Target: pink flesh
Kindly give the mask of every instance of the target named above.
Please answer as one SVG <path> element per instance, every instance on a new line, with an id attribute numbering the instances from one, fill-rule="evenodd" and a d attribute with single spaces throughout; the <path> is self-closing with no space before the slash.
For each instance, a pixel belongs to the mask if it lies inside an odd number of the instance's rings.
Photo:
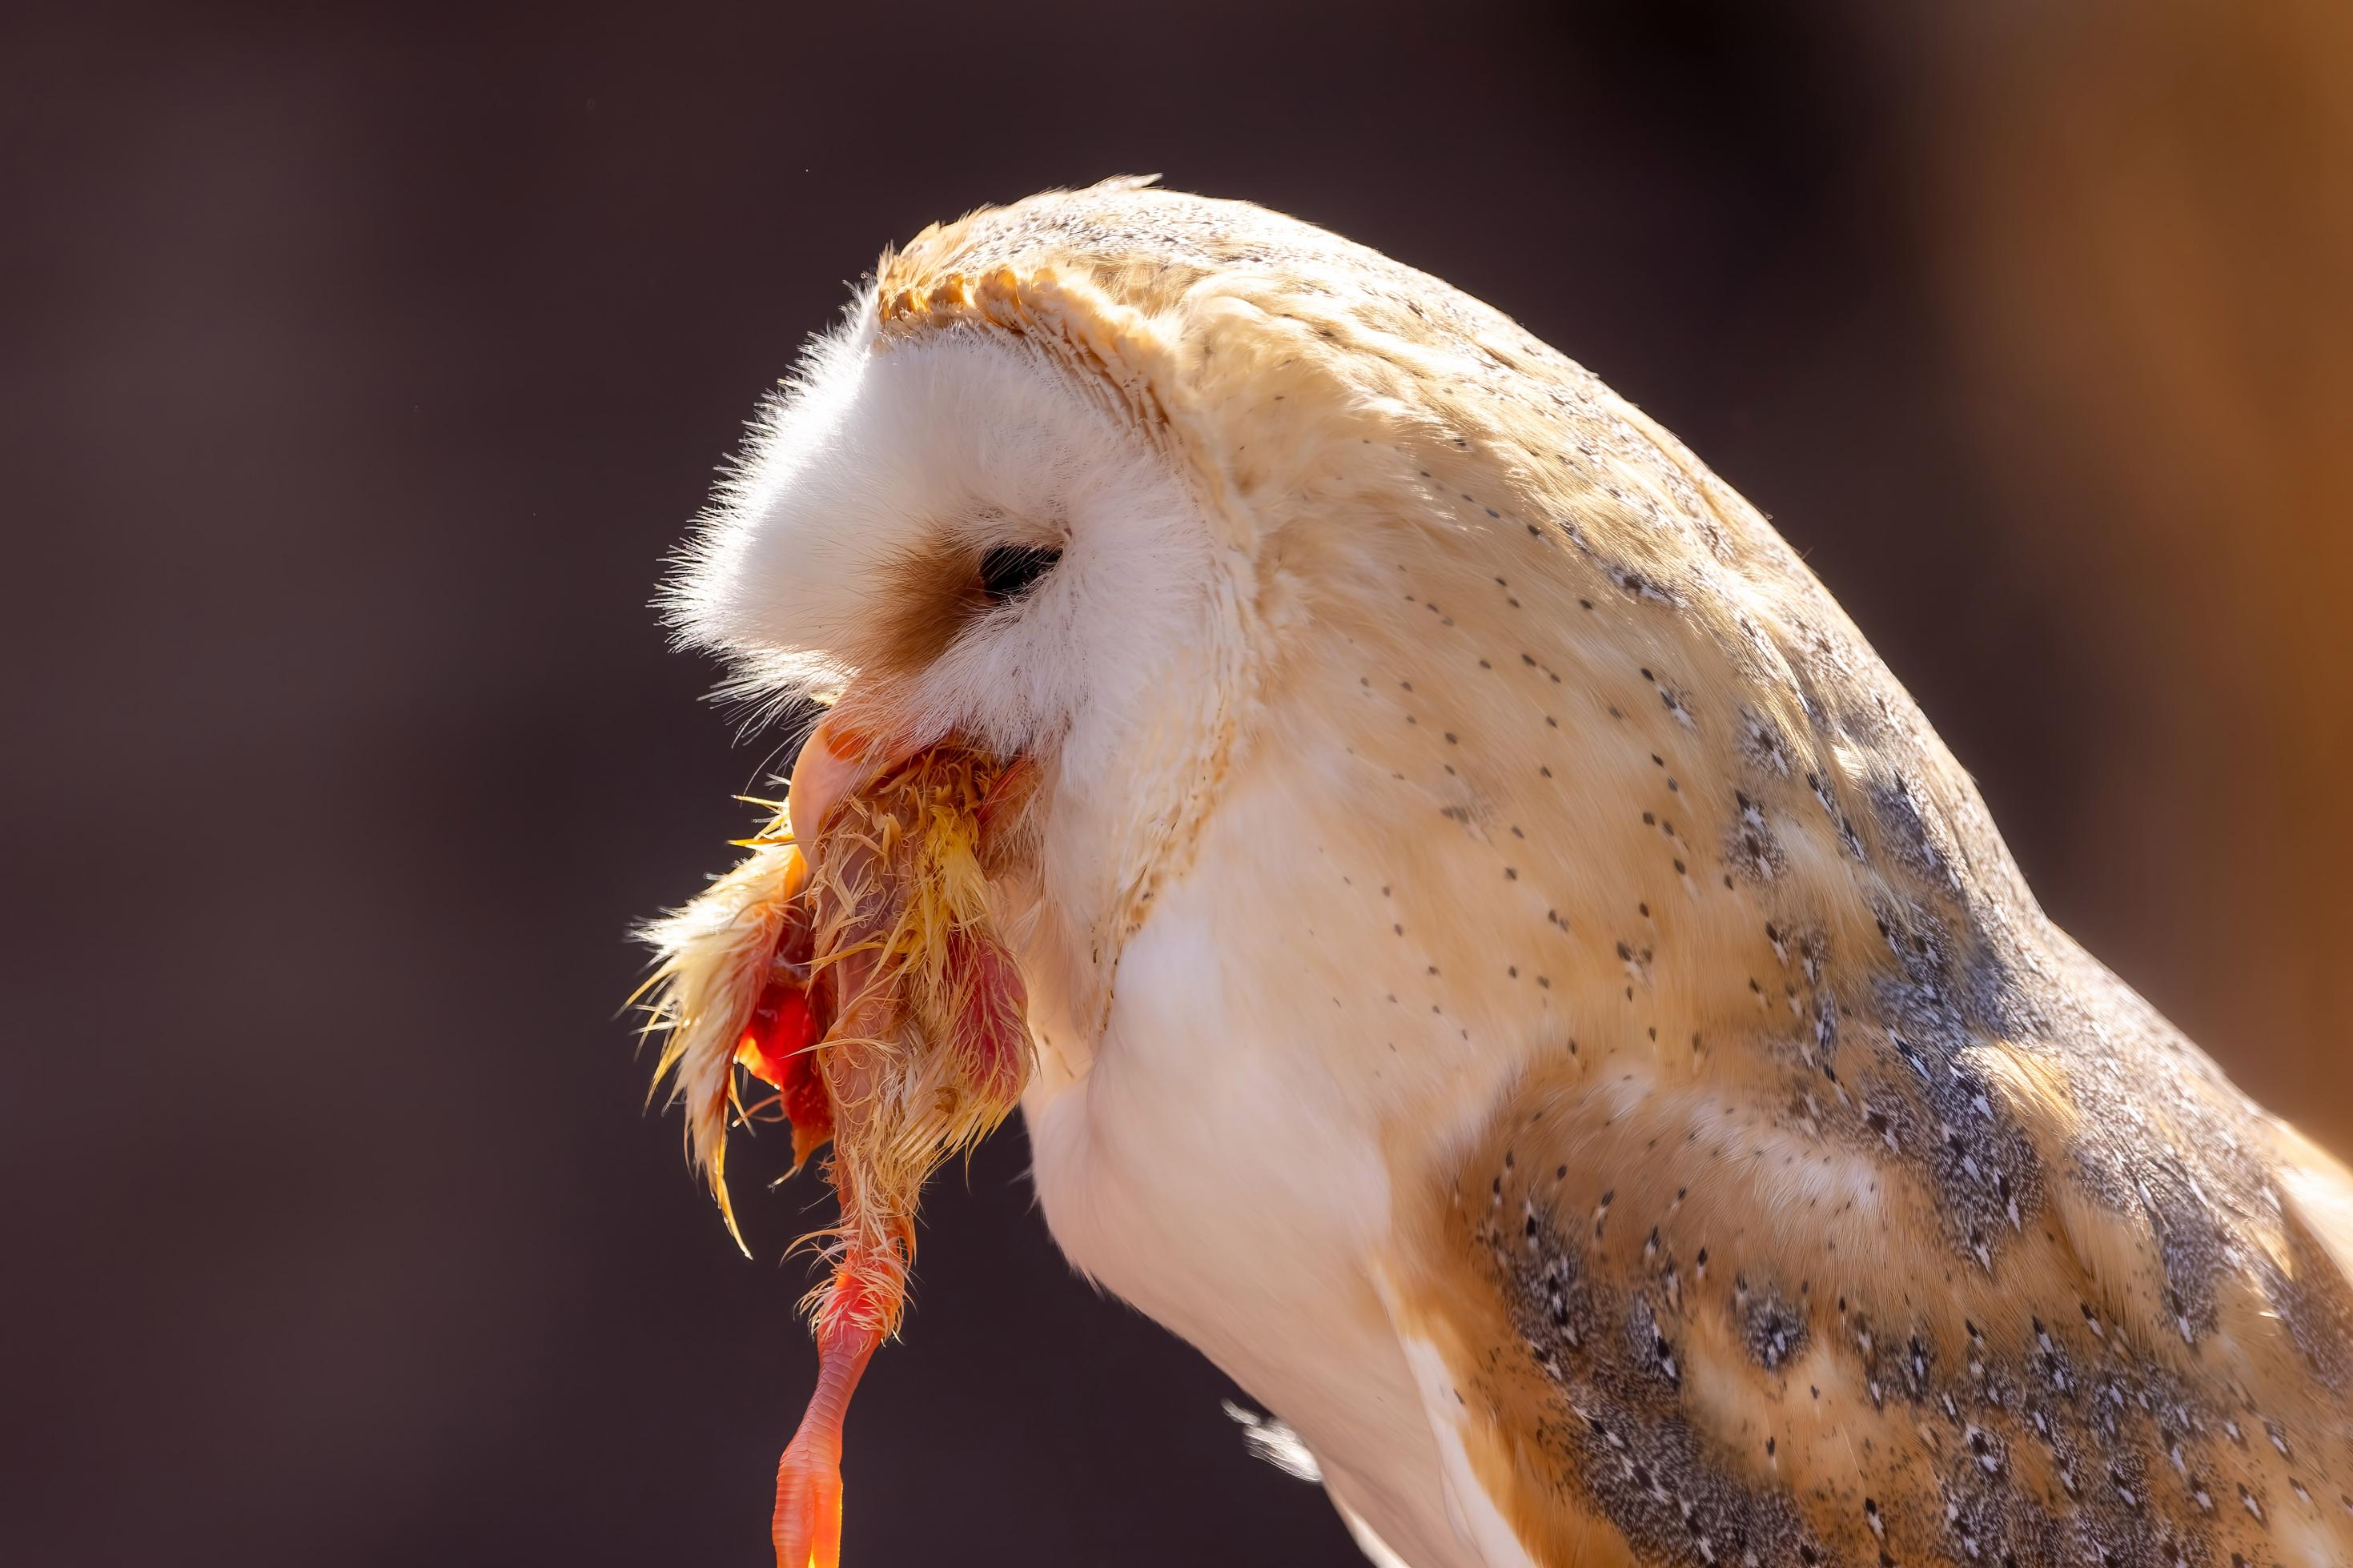
<path id="1" fill-rule="evenodd" d="M 1018 1096 L 1027 1068 L 1026 988 L 1011 955 L 992 940 L 957 932 L 948 939 L 947 965 L 965 1000 L 955 1036 L 969 1057 L 965 1067 L 974 1085 L 992 1098 Z"/>

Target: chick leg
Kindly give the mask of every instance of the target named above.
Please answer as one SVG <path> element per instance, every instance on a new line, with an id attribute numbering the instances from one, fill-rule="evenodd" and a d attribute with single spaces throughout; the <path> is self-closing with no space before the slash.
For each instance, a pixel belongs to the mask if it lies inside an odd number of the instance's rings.
<path id="1" fill-rule="evenodd" d="M 882 1336 L 880 1328 L 860 1321 L 860 1314 L 828 1315 L 832 1321 L 818 1334 L 820 1363 L 817 1385 L 797 1433 L 780 1459 L 771 1533 L 777 1568 L 838 1568 L 840 1554 L 842 1486 L 839 1466 L 843 1446 L 843 1426 L 849 1398 Z"/>
<path id="2" fill-rule="evenodd" d="M 842 1523 L 841 1458 L 846 1409 L 869 1361 L 895 1321 L 903 1298 L 905 1259 L 912 1250 L 912 1214 L 873 1215 L 853 1164 L 838 1160 L 831 1172 L 843 1215 L 842 1249 L 814 1320 L 819 1363 L 818 1381 L 800 1425 L 780 1460 L 771 1535 L 778 1568 L 839 1568 Z M 839 1098 L 838 1110 L 853 1120 L 870 1110 L 872 1095 L 869 1043 L 892 1025 L 896 1000 L 875 984 L 872 953 L 859 947 L 836 963 L 833 980 L 848 1001 L 828 1042 L 823 1063 L 829 1100 Z"/>

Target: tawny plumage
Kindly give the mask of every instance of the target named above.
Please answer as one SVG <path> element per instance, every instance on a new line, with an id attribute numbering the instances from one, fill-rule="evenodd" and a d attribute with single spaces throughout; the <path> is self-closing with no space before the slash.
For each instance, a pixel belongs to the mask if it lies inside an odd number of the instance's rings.
<path id="1" fill-rule="evenodd" d="M 1033 770 L 1018 847 L 991 867 L 991 919 L 1022 971 L 1039 1058 L 1024 1099 L 1045 1216 L 1073 1263 L 1198 1346 L 1293 1427 L 1367 1550 L 1420 1568 L 1587 1564 L 2326 1564 L 2353 1560 L 2353 1185 L 2042 915 L 1968 778 L 1838 606 L 1760 516 L 1662 428 L 1500 313 L 1374 253 L 1277 215 L 1124 182 L 1043 196 L 927 231 L 896 255 L 762 426 L 673 587 L 683 627 L 737 658 L 745 687 L 833 702 L 825 732 L 886 737 L 828 804 L 945 740 Z M 724 884 L 668 930 L 674 961 L 705 978 L 758 945 Z M 684 1081 L 708 1101 L 754 1001 L 745 980 L 707 985 Z"/>

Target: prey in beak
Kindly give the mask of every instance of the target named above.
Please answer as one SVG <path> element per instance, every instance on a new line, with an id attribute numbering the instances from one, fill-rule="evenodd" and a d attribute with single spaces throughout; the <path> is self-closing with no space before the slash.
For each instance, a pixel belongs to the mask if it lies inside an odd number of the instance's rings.
<path id="1" fill-rule="evenodd" d="M 790 1124 L 796 1171 L 829 1141 L 825 1172 L 839 1197 L 839 1223 L 812 1238 L 830 1266 L 829 1279 L 807 1298 L 820 1358 L 817 1389 L 779 1467 L 772 1534 L 779 1568 L 835 1568 L 839 1557 L 842 1433 L 848 1401 L 875 1348 L 896 1330 L 903 1307 L 921 1189 L 934 1169 L 993 1130 L 1018 1104 L 1032 1059 L 1022 979 L 996 924 L 989 887 L 1020 841 L 1035 767 L 946 741 L 918 747 L 887 743 L 834 712 L 806 741 L 784 806 L 737 867 L 648 932 L 659 950 L 649 1028 L 667 1037 L 656 1073 L 688 1107 L 690 1150 L 741 1246 L 724 1177 L 725 1135 L 733 1125 L 774 1114 Z M 741 1083 L 746 1074 L 775 1092 L 747 1106 Z"/>

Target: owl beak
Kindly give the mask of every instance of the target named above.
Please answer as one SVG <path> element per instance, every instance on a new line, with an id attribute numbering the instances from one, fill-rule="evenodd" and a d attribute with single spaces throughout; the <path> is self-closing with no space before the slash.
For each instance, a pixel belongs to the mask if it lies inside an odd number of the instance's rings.
<path id="1" fill-rule="evenodd" d="M 803 845 L 814 845 L 834 808 L 941 741 L 914 741 L 900 734 L 885 739 L 842 718 L 838 710 L 828 711 L 805 741 L 793 770 L 787 791 L 787 815 L 794 838 Z M 1033 757 L 1014 755 L 979 810 L 984 838 L 997 837 L 1008 820 L 1018 817 L 1039 784 L 1039 770 Z"/>
<path id="2" fill-rule="evenodd" d="M 795 838 L 805 845 L 814 843 L 834 808 L 875 780 L 924 750 L 928 742 L 916 743 L 895 738 L 888 742 L 842 718 L 838 710 L 828 711 L 805 741 L 793 771 L 787 793 L 788 817 Z"/>

